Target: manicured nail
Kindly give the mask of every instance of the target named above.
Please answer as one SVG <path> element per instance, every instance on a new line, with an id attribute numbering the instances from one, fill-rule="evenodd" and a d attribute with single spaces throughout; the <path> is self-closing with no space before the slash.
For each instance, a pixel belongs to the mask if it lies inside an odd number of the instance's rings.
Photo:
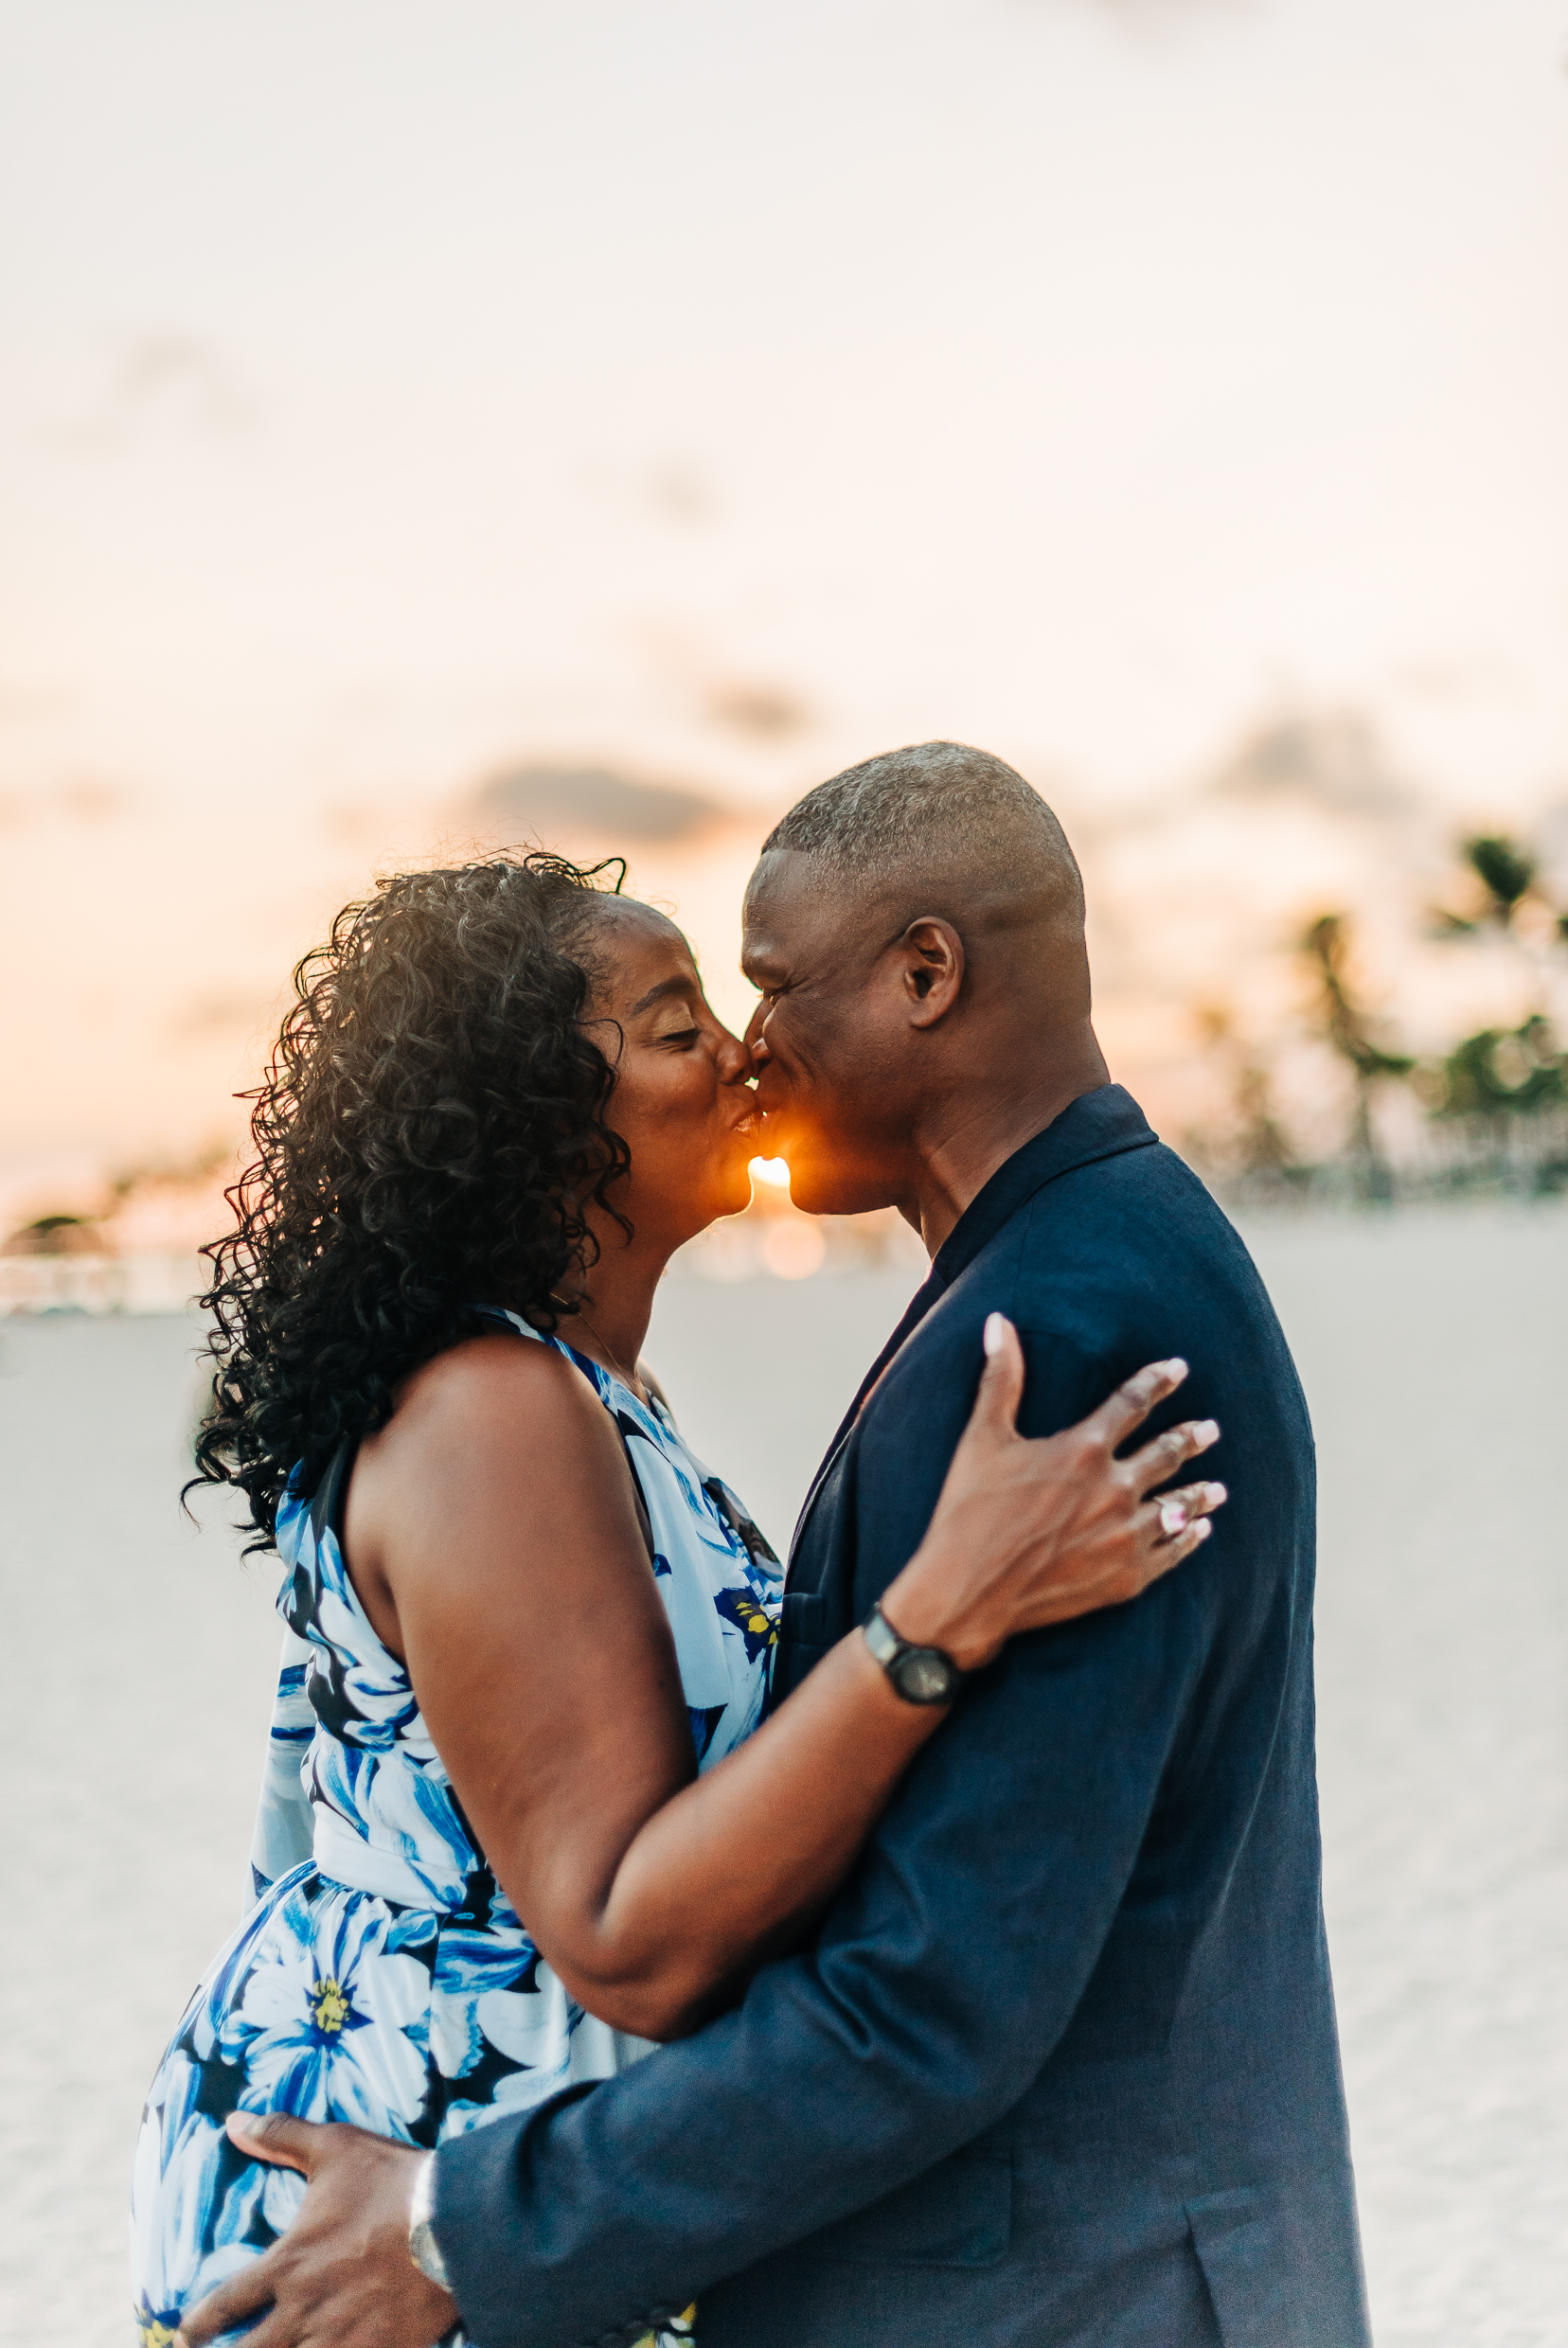
<path id="1" fill-rule="evenodd" d="M 1215 1508 L 1224 1503 L 1228 1498 L 1228 1489 L 1222 1483 L 1215 1482 L 1208 1485 L 1206 1488 L 1207 1499 L 1206 1503 L 1208 1507 Z"/>
<path id="2" fill-rule="evenodd" d="M 1007 1325 L 1003 1315 L 998 1311 L 993 1311 L 987 1317 L 983 1332 L 983 1347 L 987 1358 L 994 1358 L 1002 1349 L 1005 1342 L 1004 1333 Z"/>
<path id="3" fill-rule="evenodd" d="M 1221 1430 L 1218 1423 L 1211 1419 L 1197 1423 L 1194 1429 L 1194 1441 L 1199 1449 L 1209 1448 L 1219 1439 Z"/>
<path id="4" fill-rule="evenodd" d="M 1203 1518 L 1198 1523 L 1195 1529 L 1196 1539 L 1203 1541 L 1208 1538 L 1212 1530 L 1212 1525 L 1209 1519 Z"/>
<path id="5" fill-rule="evenodd" d="M 1165 1366 L 1167 1375 L 1178 1383 L 1185 1379 L 1188 1373 L 1188 1363 L 1183 1359 L 1178 1357 L 1169 1359 Z"/>
<path id="6" fill-rule="evenodd" d="M 1187 1521 L 1187 1511 L 1183 1503 L 1172 1501 L 1162 1503 L 1160 1520 L 1163 1531 L 1167 1537 L 1176 1535 L 1185 1527 Z"/>

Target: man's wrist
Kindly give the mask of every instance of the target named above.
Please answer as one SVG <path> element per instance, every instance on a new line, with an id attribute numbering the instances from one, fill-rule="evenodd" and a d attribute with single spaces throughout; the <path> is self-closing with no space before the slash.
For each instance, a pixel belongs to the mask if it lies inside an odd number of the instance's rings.
<path id="1" fill-rule="evenodd" d="M 439 2289 L 451 2293 L 452 2286 L 445 2262 L 433 2229 L 436 2154 L 432 2151 L 420 2161 L 415 2173 L 409 2214 L 408 2241 L 410 2258 L 417 2268 Z"/>

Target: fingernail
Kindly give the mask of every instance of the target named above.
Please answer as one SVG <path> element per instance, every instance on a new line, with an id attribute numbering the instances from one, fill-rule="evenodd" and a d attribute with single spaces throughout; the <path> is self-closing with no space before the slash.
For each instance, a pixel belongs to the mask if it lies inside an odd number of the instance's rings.
<path id="1" fill-rule="evenodd" d="M 1178 1383 L 1188 1375 L 1188 1364 L 1183 1358 L 1170 1358 L 1166 1365 L 1167 1373 Z"/>
<path id="2" fill-rule="evenodd" d="M 1212 1530 L 1211 1521 L 1205 1518 L 1199 1521 L 1195 1529 L 1197 1539 L 1203 1540 L 1208 1538 Z"/>
<path id="3" fill-rule="evenodd" d="M 1002 1349 L 1005 1341 L 1004 1334 L 1007 1325 L 1005 1318 L 999 1311 L 993 1311 L 987 1317 L 983 1332 L 983 1349 L 988 1358 L 996 1356 Z"/>
<path id="4" fill-rule="evenodd" d="M 1167 1536 L 1173 1536 L 1184 1529 L 1187 1521 L 1187 1513 L 1185 1504 L 1174 1502 L 1167 1502 L 1162 1504 L 1160 1521 L 1164 1533 Z"/>
<path id="5" fill-rule="evenodd" d="M 1209 1507 L 1216 1507 L 1225 1503 L 1228 1498 L 1228 1488 L 1221 1483 L 1215 1482 L 1209 1485 L 1207 1488 Z"/>
<path id="6" fill-rule="evenodd" d="M 1207 1419 L 1197 1424 L 1194 1430 L 1194 1439 L 1199 1448 L 1208 1448 L 1219 1439 L 1221 1430 L 1217 1422 Z"/>

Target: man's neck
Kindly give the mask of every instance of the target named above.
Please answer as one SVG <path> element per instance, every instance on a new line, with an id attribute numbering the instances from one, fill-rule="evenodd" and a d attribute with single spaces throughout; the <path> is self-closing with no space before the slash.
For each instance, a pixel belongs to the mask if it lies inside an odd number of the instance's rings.
<path id="1" fill-rule="evenodd" d="M 978 1090 L 941 1106 L 918 1140 L 917 1186 L 906 1214 L 916 1224 L 929 1254 L 934 1257 L 971 1203 L 1003 1165 L 1082 1095 L 1112 1081 L 1092 1036 L 1091 1049 L 1066 1067 L 1056 1067 L 1024 1090 Z"/>

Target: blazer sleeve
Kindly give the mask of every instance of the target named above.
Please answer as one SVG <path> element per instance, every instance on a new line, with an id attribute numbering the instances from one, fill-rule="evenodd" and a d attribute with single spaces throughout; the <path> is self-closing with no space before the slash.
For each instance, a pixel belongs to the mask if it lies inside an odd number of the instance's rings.
<path id="1" fill-rule="evenodd" d="M 977 2135 L 1022 2097 L 1067 2027 L 1117 1912 L 1203 1655 L 1199 1612 L 1176 1573 L 1127 1606 L 1017 1641 L 975 1681 L 907 1776 L 810 1952 L 763 1967 L 737 2009 L 591 2091 L 574 2091 L 518 2120 L 491 2123 L 442 2146 L 436 2166 L 436 2227 L 475 2348 L 549 2348 L 638 2335 L 651 2311 L 682 2309 L 713 2283 L 876 2200 Z M 865 1607 L 906 1560 L 924 1527 L 973 1394 L 975 1370 L 922 1379 L 920 1400 L 880 1402 L 855 1457 L 856 1604 Z M 1105 1397 L 1116 1374 L 1061 1337 L 1024 1331 L 1030 1372 L 1023 1426 L 1036 1433 L 1068 1425 Z"/>

